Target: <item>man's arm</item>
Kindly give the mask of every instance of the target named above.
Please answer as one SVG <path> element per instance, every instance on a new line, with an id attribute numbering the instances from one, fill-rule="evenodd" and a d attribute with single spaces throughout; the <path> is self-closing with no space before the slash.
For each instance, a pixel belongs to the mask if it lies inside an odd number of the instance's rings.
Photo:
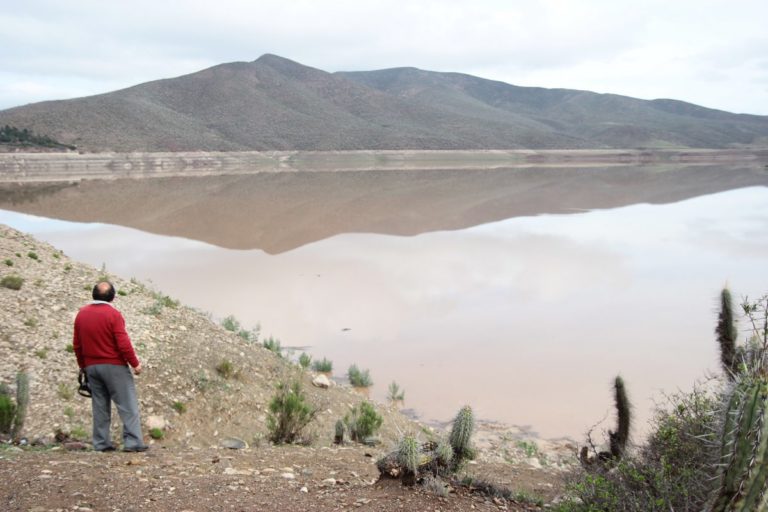
<path id="1" fill-rule="evenodd" d="M 78 365 L 80 369 L 84 369 L 84 360 L 82 346 L 79 335 L 79 328 L 78 323 L 76 318 L 74 325 L 73 339 L 72 342 L 74 352 L 76 356 Z"/>
<path id="2" fill-rule="evenodd" d="M 126 362 L 133 368 L 135 373 L 137 374 L 141 372 L 141 364 L 137 357 L 133 346 L 125 328 L 125 321 L 122 315 L 119 311 L 115 310 L 116 313 L 113 325 L 113 334 L 118 351 Z"/>

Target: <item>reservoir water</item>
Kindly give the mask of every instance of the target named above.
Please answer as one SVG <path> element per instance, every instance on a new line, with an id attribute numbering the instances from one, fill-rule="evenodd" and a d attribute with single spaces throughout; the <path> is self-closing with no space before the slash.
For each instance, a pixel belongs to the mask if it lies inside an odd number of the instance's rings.
<path id="1" fill-rule="evenodd" d="M 351 363 L 370 370 L 374 383 L 370 397 L 382 401 L 392 380 L 406 390 L 405 405 L 424 420 L 446 421 L 464 403 L 472 404 L 479 417 L 527 427 L 543 437 L 568 436 L 579 439 L 588 428 L 610 414 L 610 384 L 616 373 L 624 376 L 640 422 L 646 420 L 663 392 L 690 389 L 694 381 L 718 370 L 714 333 L 716 295 L 726 283 L 738 297 L 768 293 L 768 172 L 762 167 L 736 168 L 714 167 L 668 168 L 641 167 L 605 169 L 526 169 L 455 171 L 305 173 L 84 182 L 28 186 L 4 185 L 0 194 L 0 221 L 55 245 L 70 256 L 122 276 L 150 280 L 159 290 L 220 318 L 233 314 L 248 328 L 260 323 L 262 336 L 277 336 L 285 347 L 301 347 L 316 358 L 328 357 L 342 377 Z"/>

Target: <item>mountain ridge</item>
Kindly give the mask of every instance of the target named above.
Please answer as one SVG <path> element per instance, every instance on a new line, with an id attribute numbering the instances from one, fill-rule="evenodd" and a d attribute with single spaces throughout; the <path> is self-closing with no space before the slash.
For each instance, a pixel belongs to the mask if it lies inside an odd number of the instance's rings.
<path id="1" fill-rule="evenodd" d="M 410 67 L 379 70 L 329 73 L 270 53 L 253 61 L 221 64 L 179 77 L 156 80 L 115 91 L 83 98 L 42 102 L 0 111 L 0 124 L 27 128 L 87 151 L 196 151 L 414 149 L 586 149 L 642 147 L 661 148 L 671 147 L 712 148 L 768 144 L 768 116 L 729 113 L 676 100 L 642 100 L 619 95 L 558 88 L 522 87 L 465 74 L 427 71 Z"/>

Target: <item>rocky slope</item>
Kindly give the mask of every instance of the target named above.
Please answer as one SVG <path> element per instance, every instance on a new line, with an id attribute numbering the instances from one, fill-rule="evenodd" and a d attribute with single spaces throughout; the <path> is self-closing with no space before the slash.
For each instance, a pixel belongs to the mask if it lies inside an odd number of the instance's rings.
<path id="1" fill-rule="evenodd" d="M 311 386 L 312 375 L 262 347 L 220 327 L 203 313 L 184 306 L 144 285 L 73 261 L 53 247 L 0 224 L 0 279 L 11 274 L 25 279 L 20 290 L 0 288 L 0 382 L 13 384 L 15 373 L 22 369 L 30 375 L 31 402 L 23 434 L 33 444 L 50 444 L 57 429 L 85 441 L 90 437 L 90 402 L 76 394 L 77 364 L 70 350 L 72 321 L 79 307 L 90 299 L 92 284 L 107 274 L 119 291 L 115 303 L 126 319 L 129 332 L 146 369 L 137 380 L 147 442 L 154 446 L 147 455 L 68 453 L 55 446 L 38 452 L 0 445 L 0 474 L 4 483 L 0 495 L 2 510 L 43 510 L 78 507 L 96 509 L 116 507 L 126 510 L 221 510 L 222 503 L 247 509 L 280 510 L 341 510 L 365 506 L 378 510 L 530 509 L 531 500 L 525 496 L 539 495 L 546 501 L 556 498 L 562 486 L 562 475 L 573 463 L 573 445 L 523 439 L 522 432 L 487 423 L 475 437 L 480 456 L 468 466 L 468 474 L 522 491 L 519 502 L 479 497 L 460 489 L 443 497 L 421 491 L 413 492 L 375 483 L 377 475 L 373 462 L 392 447 L 402 431 L 417 431 L 424 440 L 436 434 L 433 429 L 410 421 L 393 407 L 376 406 L 384 417 L 380 446 L 349 445 L 341 448 L 332 444 L 333 423 L 364 398 L 346 386 L 335 385 L 326 390 Z M 273 447 L 266 440 L 266 408 L 276 383 L 291 377 L 300 378 L 311 401 L 321 409 L 311 427 L 311 446 Z M 224 359 L 234 363 L 235 375 L 225 378 L 215 369 Z M 223 448 L 234 438 L 246 441 L 246 448 L 234 451 Z M 164 430 L 163 440 L 154 441 L 147 435 L 150 425 Z M 121 489 L 108 494 L 99 488 Z M 115 440 L 119 438 L 115 413 Z M 97 470 L 83 472 L 83 466 Z"/>
<path id="2" fill-rule="evenodd" d="M 612 148 L 721 147 L 768 144 L 768 116 L 733 114 L 672 100 L 646 101 L 622 96 L 585 91 L 523 87 L 456 73 L 437 73 L 408 68 L 351 73 L 329 73 L 273 55 L 265 55 L 254 61 L 222 64 L 189 75 L 146 83 L 118 91 L 77 99 L 43 102 L 0 111 L 0 124 L 28 129 L 84 151 L 185 151 L 419 149 Z"/>

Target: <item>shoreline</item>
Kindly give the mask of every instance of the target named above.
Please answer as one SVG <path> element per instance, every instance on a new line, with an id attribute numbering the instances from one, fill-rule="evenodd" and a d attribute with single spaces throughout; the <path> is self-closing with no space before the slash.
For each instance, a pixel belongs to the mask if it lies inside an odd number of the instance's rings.
<path id="1" fill-rule="evenodd" d="M 670 149 L 660 150 L 638 149 L 574 150 L 366 150 L 344 151 L 290 151 L 121 153 L 117 152 L 93 153 L 44 153 L 34 152 L 0 153 L 0 182 L 45 182 L 78 181 L 88 179 L 135 179 L 169 177 L 189 177 L 287 172 L 332 172 L 406 170 L 460 170 L 552 167 L 577 168 L 600 166 L 619 167 L 634 165 L 706 165 L 719 164 L 768 165 L 768 148 L 746 148 L 742 149 Z"/>

